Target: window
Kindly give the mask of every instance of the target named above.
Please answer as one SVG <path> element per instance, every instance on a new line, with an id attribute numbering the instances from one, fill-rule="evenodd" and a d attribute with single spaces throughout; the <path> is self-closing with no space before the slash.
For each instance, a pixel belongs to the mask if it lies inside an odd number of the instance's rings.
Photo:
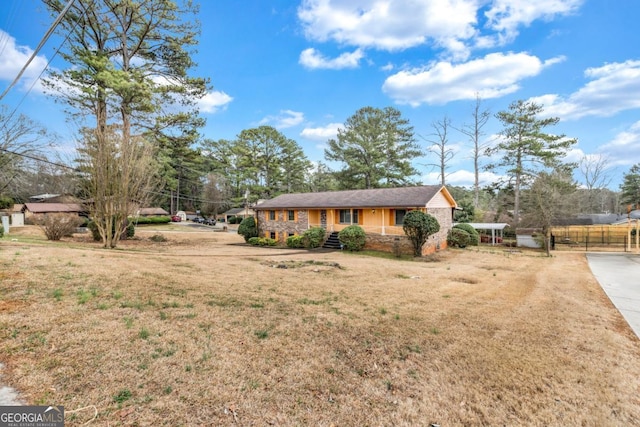
<path id="1" fill-rule="evenodd" d="M 276 232 L 271 231 L 270 234 L 270 238 L 275 240 L 276 238 Z"/>
<path id="2" fill-rule="evenodd" d="M 341 209 L 339 212 L 339 223 L 344 224 L 351 224 L 351 210 L 347 209 Z"/>
<path id="3" fill-rule="evenodd" d="M 404 209 L 399 209 L 395 210 L 395 225 L 403 225 L 405 214 L 406 216 L 407 211 Z"/>
<path id="4" fill-rule="evenodd" d="M 339 223 L 344 224 L 357 224 L 358 222 L 358 210 L 343 209 L 339 211 Z"/>
<path id="5" fill-rule="evenodd" d="M 288 213 L 288 220 L 291 221 L 295 221 L 295 211 L 293 210 L 289 210 Z"/>
<path id="6" fill-rule="evenodd" d="M 272 221 L 276 219 L 276 211 L 272 210 L 270 211 L 269 212 L 269 220 L 273 220 Z"/>

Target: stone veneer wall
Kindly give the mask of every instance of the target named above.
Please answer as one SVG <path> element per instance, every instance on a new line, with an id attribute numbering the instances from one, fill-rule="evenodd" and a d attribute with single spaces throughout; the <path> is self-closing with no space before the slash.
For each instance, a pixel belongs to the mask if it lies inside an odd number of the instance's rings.
<path id="1" fill-rule="evenodd" d="M 268 237 L 271 232 L 276 232 L 276 240 L 284 245 L 289 234 L 301 234 L 308 229 L 308 210 L 296 210 L 296 221 L 290 221 L 286 220 L 286 217 L 288 210 L 276 210 L 276 221 L 269 220 L 269 211 L 261 210 L 257 212 L 258 228 L 258 233 L 260 237 Z"/>
<path id="2" fill-rule="evenodd" d="M 433 209 L 428 209 L 427 213 L 436 218 L 440 226 L 440 231 L 429 238 L 423 249 L 423 254 L 427 254 L 435 252 L 435 251 L 447 248 L 447 237 L 449 230 L 453 227 L 452 208 L 435 208 Z"/>

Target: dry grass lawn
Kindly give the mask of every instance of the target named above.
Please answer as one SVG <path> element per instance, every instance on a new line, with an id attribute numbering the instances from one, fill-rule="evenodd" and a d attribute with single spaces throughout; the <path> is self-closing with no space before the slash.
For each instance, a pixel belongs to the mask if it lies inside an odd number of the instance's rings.
<path id="1" fill-rule="evenodd" d="M 248 247 L 236 234 L 195 231 L 173 224 L 162 229 L 167 242 L 153 242 L 148 238 L 158 232 L 139 228 L 136 239 L 122 244 L 117 250 L 105 250 L 82 235 L 62 242 L 46 242 L 38 229 L 25 227 L 0 240 L 0 360 L 5 366 L 3 381 L 19 390 L 27 403 L 65 405 L 68 426 L 152 426 L 429 426 L 432 422 L 445 426 L 640 426 L 640 343 L 593 278 L 583 254 L 561 252 L 549 260 L 534 252 L 515 253 L 499 249 L 450 250 L 421 261 L 386 259 L 351 253 Z"/>

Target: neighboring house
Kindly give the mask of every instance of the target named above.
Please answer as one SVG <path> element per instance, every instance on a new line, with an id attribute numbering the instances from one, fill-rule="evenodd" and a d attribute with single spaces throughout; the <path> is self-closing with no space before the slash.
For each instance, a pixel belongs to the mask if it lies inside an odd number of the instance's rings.
<path id="1" fill-rule="evenodd" d="M 240 217 L 245 218 L 250 217 L 255 215 L 255 210 L 252 208 L 233 208 L 228 210 L 221 214 L 218 214 L 216 217 L 217 220 L 221 220 L 228 223 L 229 218 L 234 217 Z"/>
<path id="2" fill-rule="evenodd" d="M 76 214 L 80 216 L 87 216 L 87 212 L 85 207 L 78 203 L 27 203 L 22 206 L 22 211 L 25 217 L 25 221 L 38 215 L 44 215 L 50 213 L 69 213 Z"/>
<path id="3" fill-rule="evenodd" d="M 158 216 L 169 216 L 169 212 L 159 207 L 151 207 L 149 208 L 141 208 L 137 211 L 137 215 L 145 217 Z"/>
<path id="4" fill-rule="evenodd" d="M 330 233 L 336 233 L 348 226 L 354 224 L 361 226 L 367 235 L 366 248 L 390 251 L 399 248 L 402 252 L 412 253 L 411 245 L 402 228 L 404 217 L 409 211 L 418 209 L 435 217 L 440 225 L 440 231 L 429 238 L 423 249 L 424 255 L 447 247 L 446 237 L 453 224 L 453 211 L 457 208 L 457 204 L 447 189 L 439 185 L 309 193 L 284 194 L 253 207 L 257 214 L 259 235 L 276 239 L 281 243 L 285 243 L 288 236 L 300 234 L 311 227 L 323 227 Z"/>

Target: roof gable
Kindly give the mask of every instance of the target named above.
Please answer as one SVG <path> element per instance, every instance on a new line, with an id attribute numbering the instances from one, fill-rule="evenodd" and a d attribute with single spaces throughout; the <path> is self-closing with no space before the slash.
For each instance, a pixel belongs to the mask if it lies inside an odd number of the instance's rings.
<path id="1" fill-rule="evenodd" d="M 298 209 L 305 208 L 310 209 L 333 208 L 364 208 L 425 207 L 437 195 L 442 195 L 449 203 L 451 207 L 456 207 L 455 201 L 446 188 L 440 186 L 424 186 L 354 190 L 307 193 L 284 194 L 262 203 L 254 207 L 255 210 L 282 209 Z"/>

